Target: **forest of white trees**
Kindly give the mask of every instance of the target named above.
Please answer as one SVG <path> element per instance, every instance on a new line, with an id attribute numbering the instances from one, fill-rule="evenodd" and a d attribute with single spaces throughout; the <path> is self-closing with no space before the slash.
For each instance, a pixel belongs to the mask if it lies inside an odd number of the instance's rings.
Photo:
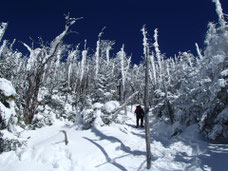
<path id="1" fill-rule="evenodd" d="M 4 34 L 10 26 L 6 23 L 1 23 L 0 28 L 0 152 L 12 150 L 23 143 L 16 140 L 4 139 L 1 132 L 6 130 L 15 135 L 22 129 L 35 129 L 52 124 L 54 118 L 71 122 L 77 124 L 82 124 L 84 129 L 88 129 L 92 126 L 96 116 L 92 107 L 97 103 L 105 103 L 111 101 L 118 101 L 120 106 L 136 104 L 144 105 L 145 69 L 145 60 L 137 65 L 132 63 L 130 52 L 126 52 L 123 44 L 116 55 L 112 53 L 113 45 L 118 42 L 102 39 L 103 30 L 99 33 L 95 51 L 90 51 L 86 41 L 82 44 L 76 46 L 65 44 L 63 40 L 70 28 L 78 20 L 66 15 L 65 20 L 65 29 L 50 42 L 46 44 L 41 38 L 38 43 L 31 42 L 32 45 L 21 43 L 30 51 L 28 55 L 14 49 L 14 44 L 22 42 L 15 41 L 11 42 L 4 39 Z M 213 0 L 216 5 L 216 11 L 218 15 L 218 22 L 208 24 L 208 30 L 205 37 L 205 47 L 200 48 L 196 42 L 197 56 L 193 55 L 190 51 L 180 52 L 173 57 L 167 57 L 159 48 L 159 29 L 155 29 L 153 38 L 148 36 L 146 26 L 142 28 L 142 50 L 144 47 L 144 55 L 148 55 L 149 76 L 148 80 L 149 88 L 148 104 L 151 111 L 148 115 L 154 115 L 159 119 L 171 124 L 178 123 L 188 126 L 197 123 L 202 134 L 208 139 L 223 142 L 228 142 L 228 25 L 222 11 L 221 5 L 218 0 Z M 112 116 L 118 113 L 108 113 L 104 111 L 101 120 L 107 125 L 114 118 L 114 122 L 118 121 L 117 117 Z M 181 133 L 181 127 L 177 130 Z"/>

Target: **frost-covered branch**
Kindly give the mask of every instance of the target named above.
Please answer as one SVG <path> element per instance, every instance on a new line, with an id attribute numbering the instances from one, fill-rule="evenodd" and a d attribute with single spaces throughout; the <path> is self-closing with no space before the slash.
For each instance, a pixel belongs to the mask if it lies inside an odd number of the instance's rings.
<path id="1" fill-rule="evenodd" d="M 214 39 L 217 33 L 216 27 L 214 23 L 210 22 L 208 24 L 208 31 L 207 32 L 205 41 L 204 41 L 206 45 L 209 45 L 212 39 Z"/>
<path id="2" fill-rule="evenodd" d="M 69 29 L 77 20 L 82 19 L 80 18 L 70 18 L 69 15 L 69 13 L 66 17 L 65 15 L 66 22 L 65 23 L 65 30 L 59 35 L 51 42 L 50 49 L 48 55 L 46 56 L 46 60 L 44 62 L 45 65 L 51 58 L 53 58 L 57 50 L 63 39 L 66 35 L 68 33 Z"/>
<path id="3" fill-rule="evenodd" d="M 104 27 L 99 34 L 98 37 L 96 48 L 95 57 L 95 79 L 97 79 L 97 77 L 99 70 L 100 55 L 101 41 L 101 36 L 103 35 L 104 31 L 104 29 L 107 27 Z"/>
<path id="4" fill-rule="evenodd" d="M 86 65 L 87 54 L 88 50 L 87 52 L 87 46 L 86 48 L 87 41 L 85 40 L 84 50 L 82 52 L 81 69 L 81 73 L 80 80 L 81 83 L 84 76 L 85 69 Z"/>
<path id="5" fill-rule="evenodd" d="M 156 84 L 157 80 L 156 73 L 156 69 L 154 55 L 153 51 L 151 56 L 150 54 L 150 50 L 147 36 L 147 32 L 145 26 L 145 24 L 141 30 L 143 35 L 143 45 L 144 49 L 143 50 L 145 58 L 145 60 L 147 55 L 149 56 L 150 64 L 149 66 L 151 66 L 149 70 L 150 76 L 152 83 Z"/>
<path id="6" fill-rule="evenodd" d="M 186 59 L 187 57 L 188 64 L 192 69 L 192 65 L 191 56 L 188 52 L 183 52 L 183 55 Z"/>
<path id="7" fill-rule="evenodd" d="M 3 44 L 0 48 L 0 58 L 1 56 L 3 51 L 7 44 L 7 40 L 5 40 L 4 39 Z"/>
<path id="8" fill-rule="evenodd" d="M 154 40 L 155 40 L 154 44 L 153 44 L 155 49 L 156 55 L 158 62 L 160 75 L 162 72 L 162 63 L 161 65 L 162 58 L 161 53 L 159 48 L 158 39 L 158 29 L 155 29 L 154 32 Z"/>
<path id="9" fill-rule="evenodd" d="M 31 50 L 30 46 L 23 42 L 21 42 L 23 46 L 25 46 L 30 53 L 31 53 L 32 49 Z"/>
<path id="10" fill-rule="evenodd" d="M 0 23 L 0 43 L 1 41 L 6 29 L 7 29 L 8 23 Z"/>
<path id="11" fill-rule="evenodd" d="M 112 116 L 112 118 L 109 123 L 109 124 L 117 118 L 120 111 L 124 109 L 126 106 L 127 105 L 129 104 L 132 99 L 133 98 L 140 92 L 138 91 L 134 93 L 129 97 L 128 96 L 127 100 L 125 100 L 125 101 L 116 111 Z"/>
<path id="12" fill-rule="evenodd" d="M 212 0 L 212 2 L 214 2 L 216 6 L 216 12 L 218 16 L 219 20 L 219 24 L 223 27 L 225 27 L 226 23 L 226 20 L 225 22 L 223 11 L 222 6 L 219 0 Z"/>
<path id="13" fill-rule="evenodd" d="M 31 72 L 28 74 L 28 78 L 29 82 L 28 91 L 26 99 L 25 112 L 26 124 L 31 124 L 36 113 L 37 108 L 38 104 L 38 99 L 39 91 L 43 82 L 48 63 L 52 61 L 54 57 L 58 56 L 58 51 L 60 51 L 61 53 L 62 48 L 59 48 L 61 44 L 63 39 L 66 35 L 68 32 L 70 27 L 74 24 L 77 19 L 73 18 L 70 18 L 68 14 L 65 18 L 66 19 L 65 28 L 63 32 L 59 35 L 51 42 L 50 47 L 45 47 L 41 40 L 41 42 L 40 47 L 41 45 L 42 49 L 40 48 L 33 49 L 24 43 L 23 43 L 26 48 L 30 51 L 30 57 L 28 61 L 27 68 L 27 70 Z M 70 69 L 67 71 L 71 71 L 71 66 L 67 69 Z"/>
<path id="14" fill-rule="evenodd" d="M 227 17 L 228 20 L 228 15 L 224 13 L 224 16 Z"/>
<path id="15" fill-rule="evenodd" d="M 150 58 L 151 69 L 150 74 L 152 79 L 152 83 L 153 81 L 156 86 L 157 81 L 156 69 L 155 64 L 154 53 L 151 53 L 153 54 L 149 56 Z"/>
<path id="16" fill-rule="evenodd" d="M 125 91 L 125 81 L 126 77 L 125 79 L 125 73 L 124 60 L 126 56 L 125 52 L 124 51 L 124 45 L 122 45 L 122 47 L 119 56 L 120 54 L 121 60 L 121 67 L 122 81 L 122 90 L 123 88 L 122 92 L 124 95 Z M 121 100 L 123 100 L 124 96 L 123 98 L 123 95 Z"/>
<path id="17" fill-rule="evenodd" d="M 143 48 L 144 52 L 144 56 L 146 56 L 147 52 L 147 47 L 149 46 L 147 36 L 147 32 L 145 26 L 145 24 L 141 30 L 143 34 L 143 44 L 144 50 Z"/>
<path id="18" fill-rule="evenodd" d="M 14 44 L 15 44 L 16 40 L 17 39 L 14 39 L 10 46 L 10 47 L 11 52 Z"/>
<path id="19" fill-rule="evenodd" d="M 203 59 L 203 57 L 199 48 L 198 44 L 196 42 L 195 44 L 197 52 L 198 55 L 200 59 Z"/>

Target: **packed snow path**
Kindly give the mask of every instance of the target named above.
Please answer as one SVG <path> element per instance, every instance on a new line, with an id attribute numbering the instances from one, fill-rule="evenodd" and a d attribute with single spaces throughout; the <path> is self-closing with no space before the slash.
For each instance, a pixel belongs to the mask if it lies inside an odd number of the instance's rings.
<path id="1" fill-rule="evenodd" d="M 21 137 L 28 139 L 27 148 L 20 149 L 15 152 L 8 152 L 0 155 L 0 171 L 41 171 L 78 171 L 82 170 L 87 171 L 95 170 L 104 171 L 123 171 L 127 170 L 134 171 L 146 170 L 146 159 L 144 133 L 144 128 L 135 129 L 135 121 L 134 114 L 130 113 L 128 119 L 125 125 L 115 124 L 108 126 L 94 126 L 92 129 L 84 131 L 78 131 L 73 127 L 65 126 L 62 122 L 57 122 L 54 126 L 38 129 L 34 131 L 26 131 L 22 132 Z M 163 123 L 155 122 L 152 118 L 151 125 L 151 142 L 152 164 L 151 171 L 177 171 L 186 170 L 199 171 L 204 170 L 223 171 L 227 170 L 228 149 L 228 145 L 221 145 L 209 144 L 201 140 L 197 132 L 197 127 L 193 126 L 187 129 L 177 138 L 169 138 L 173 128 Z M 66 130 L 68 137 L 69 143 L 66 147 L 64 140 L 64 134 L 59 130 Z"/>

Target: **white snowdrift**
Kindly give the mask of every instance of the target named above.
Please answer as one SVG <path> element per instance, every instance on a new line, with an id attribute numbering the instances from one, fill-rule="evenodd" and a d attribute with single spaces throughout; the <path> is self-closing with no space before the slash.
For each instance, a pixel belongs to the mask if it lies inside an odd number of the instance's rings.
<path id="1" fill-rule="evenodd" d="M 225 77 L 228 76 L 228 69 L 227 69 L 223 71 L 222 70 L 221 75 Z"/>
<path id="2" fill-rule="evenodd" d="M 106 102 L 103 107 L 103 110 L 107 111 L 108 113 L 112 113 L 114 111 L 120 106 L 119 102 L 115 101 L 108 101 L 110 102 Z"/>
<path id="3" fill-rule="evenodd" d="M 3 78 L 0 78 L 0 94 L 1 92 L 4 96 L 8 97 L 17 95 L 16 94 L 16 91 L 15 91 L 14 87 L 13 87 L 11 82 Z"/>
<path id="4" fill-rule="evenodd" d="M 218 64 L 222 63 L 223 61 L 224 63 L 225 56 L 223 55 L 216 55 L 212 57 L 212 59 L 213 63 Z"/>
<path id="5" fill-rule="evenodd" d="M 15 107 L 16 107 L 15 103 L 13 99 L 7 97 L 14 97 L 16 94 L 16 92 L 11 82 L 3 78 L 0 78 L 0 114 L 2 119 L 6 125 L 9 131 L 13 132 L 11 133 L 17 133 L 16 128 L 14 124 L 15 122 L 16 124 L 17 120 L 14 116 L 16 116 Z M 9 99 L 4 99 L 7 98 Z M 5 104 L 6 103 L 7 103 L 7 105 Z M 5 101 L 5 103 L 4 102 Z"/>

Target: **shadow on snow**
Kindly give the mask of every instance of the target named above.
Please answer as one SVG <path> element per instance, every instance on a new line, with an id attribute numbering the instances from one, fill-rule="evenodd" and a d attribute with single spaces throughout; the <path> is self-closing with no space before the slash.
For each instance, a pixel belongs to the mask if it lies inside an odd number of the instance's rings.
<path id="1" fill-rule="evenodd" d="M 107 163 L 109 163 L 120 169 L 120 170 L 127 171 L 127 169 L 123 166 L 116 162 L 116 160 L 130 155 L 137 156 L 145 156 L 146 154 L 146 152 L 137 150 L 131 150 L 131 148 L 130 147 L 125 145 L 122 141 L 117 138 L 113 136 L 108 136 L 102 133 L 102 132 L 95 128 L 92 128 L 91 130 L 98 138 L 99 136 L 99 141 L 103 140 L 107 140 L 111 142 L 112 143 L 120 143 L 120 149 L 126 153 L 128 153 L 119 157 L 117 157 L 113 159 L 110 158 L 108 154 L 102 146 L 96 142 L 98 140 L 93 140 L 86 137 L 82 137 L 85 139 L 89 141 L 99 148 L 100 150 L 104 155 L 106 159 L 106 162 L 102 164 L 95 166 L 98 167 Z M 139 169 L 140 168 L 141 168 L 144 162 L 140 165 Z"/>

